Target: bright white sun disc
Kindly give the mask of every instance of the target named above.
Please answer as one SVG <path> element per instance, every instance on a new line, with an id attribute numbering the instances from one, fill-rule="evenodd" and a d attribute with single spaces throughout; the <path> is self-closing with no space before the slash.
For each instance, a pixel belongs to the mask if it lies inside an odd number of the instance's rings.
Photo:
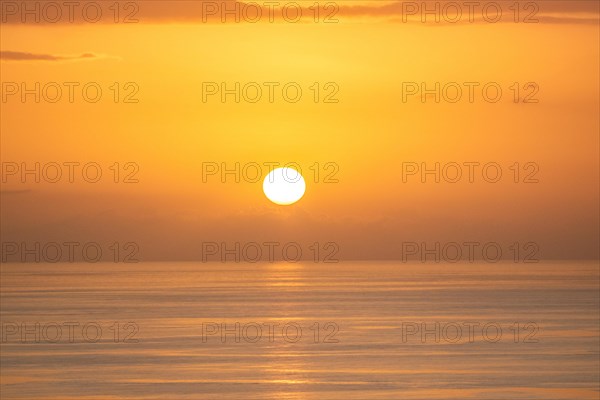
<path id="1" fill-rule="evenodd" d="M 298 171 L 292 168 L 285 167 L 275 169 L 266 176 L 263 182 L 263 190 L 267 198 L 277 205 L 289 205 L 295 203 L 303 197 L 306 189 L 306 185 L 303 177 Z"/>

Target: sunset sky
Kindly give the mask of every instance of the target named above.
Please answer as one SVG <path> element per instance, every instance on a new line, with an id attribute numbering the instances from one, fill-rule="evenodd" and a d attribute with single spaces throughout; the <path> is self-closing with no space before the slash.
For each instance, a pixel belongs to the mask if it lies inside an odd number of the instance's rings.
<path id="1" fill-rule="evenodd" d="M 136 23 L 115 23 L 108 13 L 97 23 L 87 23 L 75 12 L 75 22 L 35 23 L 31 18 L 24 23 L 1 1 L 1 156 L 3 165 L 63 162 L 98 163 L 104 173 L 99 183 L 87 183 L 77 175 L 74 182 L 21 182 L 20 175 L 2 175 L 1 241 L 100 241 L 138 242 L 141 260 L 199 260 L 202 242 L 285 241 L 339 243 L 341 259 L 399 259 L 401 242 L 537 242 L 541 259 L 597 258 L 599 235 L 599 7 L 597 1 L 538 1 L 537 24 L 522 21 L 533 9 L 522 11 L 516 24 L 508 2 L 499 2 L 505 13 L 498 23 L 489 23 L 476 9 L 473 23 L 464 15 L 458 23 L 420 21 L 421 15 L 405 15 L 406 4 L 392 1 L 338 1 L 339 10 L 322 8 L 316 24 L 309 8 L 314 1 L 301 2 L 304 16 L 299 23 L 286 22 L 276 7 L 273 24 L 264 16 L 258 23 L 221 21 L 220 16 L 204 15 L 201 1 L 137 1 Z M 217 174 L 203 182 L 203 163 L 299 163 L 308 186 L 304 198 L 292 206 L 277 206 L 266 199 L 260 182 L 221 182 Z M 498 183 L 488 183 L 477 174 L 474 182 L 422 182 L 418 175 L 402 182 L 403 162 L 431 165 L 437 163 L 499 163 L 504 176 Z M 430 88 L 452 82 L 498 83 L 504 93 L 497 103 L 486 102 L 477 88 L 472 103 L 465 94 L 457 103 L 413 96 L 403 102 L 403 82 L 426 82 Z M 249 83 L 278 82 L 274 102 L 268 102 L 266 91 L 258 103 L 221 101 L 218 94 L 203 102 L 203 82 Z M 7 94 L 7 81 L 34 88 L 36 82 L 80 82 L 72 104 L 65 85 L 62 99 L 55 103 Z M 118 162 L 121 167 L 129 162 L 139 165 L 138 183 L 114 183 L 110 166 Z M 516 104 L 510 87 L 516 82 L 522 87 L 532 81 L 539 87 L 534 104 L 521 101 L 531 91 L 523 89 Z M 97 104 L 83 101 L 80 86 L 96 81 L 104 91 Z M 280 87 L 294 81 L 304 90 L 297 104 L 284 101 Z M 523 183 L 526 163 L 538 165 L 537 183 Z M 337 85 L 336 103 L 323 103 L 327 82 Z M 124 103 L 127 82 L 137 85 L 136 103 Z M 319 82 L 321 101 L 315 104 L 310 87 Z M 118 81 L 120 101 L 115 104 L 110 86 Z M 515 183 L 511 165 L 521 165 L 520 183 Z M 338 23 L 320 21 L 333 10 Z M 323 180 L 337 166 L 336 183 Z M 310 168 L 319 162 L 319 183 Z M 112 2 L 99 2 L 106 14 Z M 120 20 L 130 12 L 122 8 Z"/>

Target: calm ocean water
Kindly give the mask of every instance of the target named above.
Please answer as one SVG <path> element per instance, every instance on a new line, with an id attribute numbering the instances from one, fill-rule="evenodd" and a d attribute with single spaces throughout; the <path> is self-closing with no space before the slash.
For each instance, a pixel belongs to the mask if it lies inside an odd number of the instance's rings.
<path id="1" fill-rule="evenodd" d="M 527 264 L 405 264 L 389 262 L 359 262 L 332 264 L 232 264 L 206 263 L 72 264 L 5 264 L 1 266 L 1 310 L 2 331 L 0 387 L 2 399 L 460 399 L 599 399 L 599 326 L 600 295 L 598 262 L 576 262 Z"/>

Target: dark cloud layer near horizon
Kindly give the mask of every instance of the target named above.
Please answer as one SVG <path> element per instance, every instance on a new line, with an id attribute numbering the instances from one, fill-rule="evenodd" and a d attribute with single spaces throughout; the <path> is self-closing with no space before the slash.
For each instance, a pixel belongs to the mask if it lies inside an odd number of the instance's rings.
<path id="1" fill-rule="evenodd" d="M 181 201 L 178 209 L 161 206 L 162 202 L 150 203 L 144 195 L 84 193 L 55 193 L 39 190 L 24 191 L 12 190 L 14 195 L 2 197 L 0 233 L 3 242 L 23 243 L 31 249 L 37 241 L 43 246 L 47 243 L 82 242 L 98 242 L 107 248 L 112 243 L 136 243 L 139 247 L 139 259 L 146 261 L 201 261 L 203 243 L 225 243 L 232 249 L 238 242 L 242 247 L 250 243 L 279 242 L 278 252 L 285 243 L 298 243 L 304 251 L 303 259 L 310 260 L 313 255 L 309 247 L 316 243 L 323 247 L 323 256 L 331 252 L 323 246 L 329 243 L 337 244 L 336 257 L 340 260 L 398 260 L 402 257 L 403 243 L 427 243 L 430 248 L 441 242 L 441 247 L 448 243 L 478 243 L 476 258 L 480 260 L 482 246 L 486 243 L 498 243 L 503 250 L 503 259 L 512 259 L 510 248 L 516 242 L 524 246 L 536 237 L 536 259 L 598 259 L 598 213 L 585 208 L 571 209 L 549 221 L 544 213 L 527 219 L 496 220 L 494 229 L 490 230 L 490 220 L 475 217 L 467 210 L 458 206 L 450 212 L 413 208 L 411 213 L 390 213 L 369 221 L 356 217 L 342 218 L 311 212 L 301 207 L 287 210 L 284 217 L 273 210 L 257 212 L 233 211 L 224 215 L 209 215 L 194 208 L 197 201 Z M 433 225 L 422 223 L 425 217 L 437 219 L 438 223 Z M 7 260 L 18 261 L 18 256 L 14 255 Z M 209 258 L 218 262 L 219 255 Z M 69 209 L 60 209 L 67 204 Z"/>

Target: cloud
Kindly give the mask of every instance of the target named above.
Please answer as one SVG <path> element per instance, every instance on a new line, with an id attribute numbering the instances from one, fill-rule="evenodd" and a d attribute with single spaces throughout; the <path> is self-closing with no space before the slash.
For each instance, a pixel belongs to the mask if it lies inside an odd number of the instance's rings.
<path id="1" fill-rule="evenodd" d="M 258 10 L 261 14 L 260 22 L 269 21 L 272 12 L 276 22 L 283 22 L 281 7 L 286 6 L 290 15 L 295 17 L 297 4 L 302 4 L 302 22 L 313 21 L 314 11 L 311 3 L 301 3 L 284 0 L 274 7 L 272 2 L 252 0 L 237 1 L 233 0 L 202 0 L 192 1 L 173 0 L 169 1 L 148 1 L 132 2 L 118 16 L 121 27 L 125 23 L 155 23 L 159 24 L 178 23 L 221 23 L 224 17 L 226 23 L 235 23 L 237 17 L 244 21 L 243 16 L 252 19 Z M 420 20 L 426 4 L 428 9 L 439 7 L 442 11 L 448 7 L 448 13 L 454 15 L 452 4 L 459 5 L 463 14 L 461 21 L 468 23 L 470 10 L 465 1 L 441 0 L 435 2 L 411 1 L 363 2 L 358 6 L 354 0 L 339 0 L 324 8 L 326 3 L 321 3 L 321 18 L 328 16 L 338 19 L 342 23 L 350 18 L 380 18 L 395 22 L 415 22 Z M 583 24 L 598 23 L 599 2 L 586 0 L 541 0 L 521 3 L 520 18 L 528 16 L 534 17 L 543 23 L 560 23 Z M 40 24 L 60 25 L 89 24 L 83 12 L 85 1 L 72 11 L 66 8 L 61 11 L 61 17 L 54 21 L 55 15 L 45 16 L 41 7 L 37 16 L 33 12 L 23 15 L 22 8 L 32 10 L 40 6 L 38 1 L 25 0 L 20 2 L 10 2 L 13 7 L 3 13 L 2 23 L 35 25 Z M 499 5 L 503 13 L 502 22 L 513 22 L 515 0 L 497 0 L 492 2 L 484 1 L 475 3 L 472 22 L 483 22 L 482 12 L 483 6 Z M 93 2 L 95 7 L 101 7 L 99 20 L 93 23 L 115 24 L 114 10 L 108 7 L 113 3 Z M 491 7 L 489 11 L 493 16 L 495 11 Z M 433 22 L 427 25 L 438 25 Z M 435 17 L 428 15 L 430 20 Z M 447 26 L 457 25 L 446 23 Z M 413 14 L 416 6 L 417 13 Z"/>
<path id="2" fill-rule="evenodd" d="M 0 60 L 17 61 L 63 61 L 98 58 L 97 56 L 91 53 L 86 53 L 76 56 L 64 56 L 48 54 L 43 54 L 23 52 L 11 51 L 0 51 Z"/>
<path id="3" fill-rule="evenodd" d="M 3 189 L 1 190 L 0 191 L 0 195 L 12 195 L 29 193 L 32 191 L 29 189 L 14 190 L 6 189 L 8 190 Z"/>
<path id="4" fill-rule="evenodd" d="M 515 14 L 514 7 L 514 0 L 497 0 L 493 2 L 473 2 L 472 8 L 465 3 L 452 0 L 443 0 L 427 3 L 420 1 L 396 1 L 383 4 L 353 5 L 349 2 L 339 2 L 340 6 L 339 16 L 348 16 L 385 18 L 398 22 L 421 22 L 422 17 L 432 25 L 435 25 L 436 12 L 442 17 L 447 15 L 451 18 L 455 17 L 458 12 L 462 13 L 460 22 L 467 22 L 471 21 L 477 23 L 484 22 L 484 7 L 488 7 L 487 12 L 490 17 L 495 16 L 497 6 L 502 14 L 501 21 L 513 22 Z M 598 23 L 598 15 L 600 7 L 598 2 L 573 0 L 565 1 L 546 0 L 523 3 L 519 12 L 519 18 L 522 22 L 525 18 L 535 19 L 542 23 Z M 456 5 L 460 6 L 458 11 Z"/>

